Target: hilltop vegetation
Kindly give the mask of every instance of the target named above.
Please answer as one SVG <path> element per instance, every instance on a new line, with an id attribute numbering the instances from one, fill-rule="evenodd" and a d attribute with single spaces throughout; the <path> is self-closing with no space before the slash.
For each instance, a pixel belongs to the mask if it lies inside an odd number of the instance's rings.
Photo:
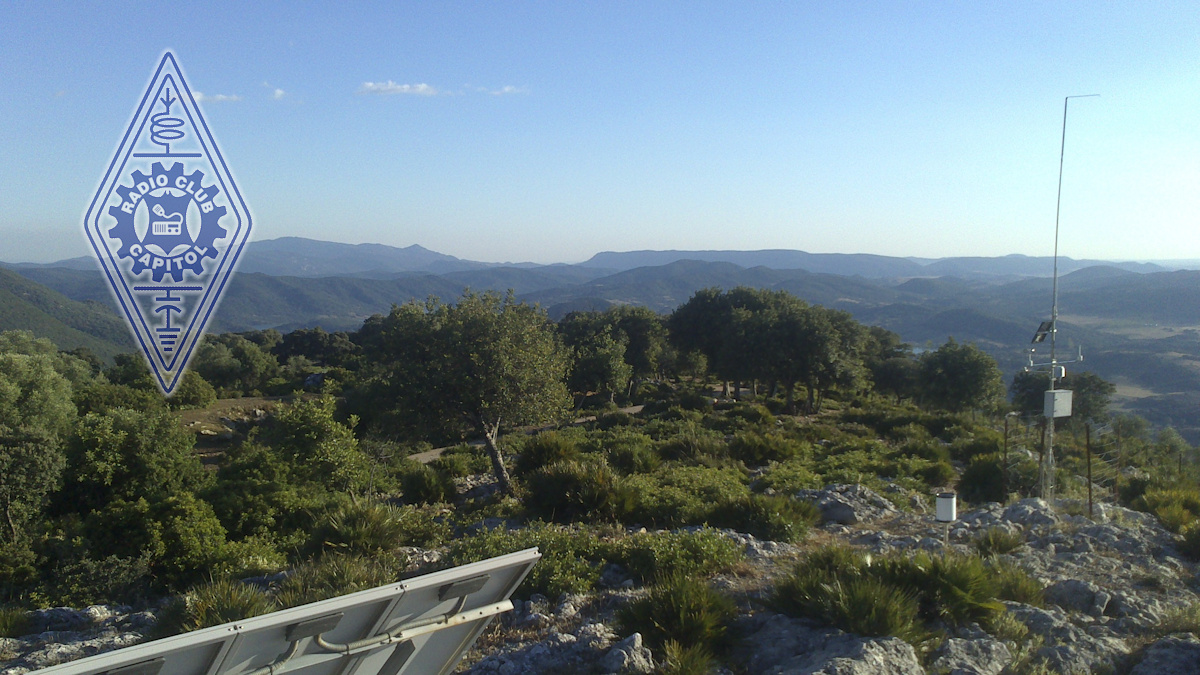
<path id="1" fill-rule="evenodd" d="M 802 544 L 824 513 L 811 495 L 828 486 L 863 485 L 909 509 L 926 509 L 930 493 L 955 485 L 967 505 L 1014 499 L 1036 492 L 1038 430 L 1028 413 L 1040 385 L 1024 377 L 1013 383 L 1019 421 L 1005 437 L 1004 416 L 1009 410 L 1001 369 L 976 346 L 951 340 L 918 356 L 892 332 L 858 323 L 846 312 L 808 304 L 784 291 L 703 289 L 666 317 L 637 306 L 571 314 L 556 324 L 536 308 L 496 294 L 465 294 L 456 304 L 410 303 L 369 319 L 357 333 L 255 331 L 206 337 L 177 396 L 162 400 L 139 357 L 124 354 L 108 367 L 20 331 L 0 335 L 0 597 L 14 607 L 148 602 L 165 595 L 181 598 L 159 622 L 162 629 L 190 629 L 378 584 L 440 564 L 456 564 L 537 544 L 545 554 L 517 595 L 593 592 L 611 568 L 652 589 L 645 604 L 631 605 L 621 624 L 643 632 L 656 658 L 705 664 L 722 659 L 729 616 L 720 593 L 685 611 L 711 615 L 708 632 L 690 633 L 662 622 L 679 602 L 701 601 L 695 580 L 744 569 L 743 550 L 722 531 L 782 544 Z M 888 562 L 885 568 L 831 549 L 798 568 L 778 592 L 779 608 L 866 635 L 895 635 L 930 650 L 940 631 L 972 622 L 1011 627 L 999 600 L 1031 601 L 1038 585 L 1013 569 L 974 559 Z M 1096 444 L 1092 481 L 1127 504 L 1156 515 L 1177 536 L 1180 549 L 1200 556 L 1196 450 L 1171 429 L 1154 434 L 1140 418 L 1109 415 L 1112 387 L 1097 377 L 1073 375 L 1078 416 L 1060 423 L 1058 483 L 1064 496 L 1083 498 L 1087 441 Z M 284 395 L 276 412 L 242 427 L 206 470 L 174 411 L 225 397 Z M 296 571 L 264 592 L 234 580 L 286 570 Z M 452 447 L 424 465 L 409 456 L 442 445 Z M 933 580 L 946 585 L 939 595 L 921 595 Z M 858 622 L 869 606 L 879 607 L 873 623 Z M 618 409 L 629 403 L 644 406 L 636 416 Z M 994 537 L 979 550 L 1011 546 Z M 595 421 L 569 423 L 587 411 Z"/>
<path id="2" fill-rule="evenodd" d="M 518 300 L 540 303 L 555 321 L 574 311 L 638 305 L 666 315 L 704 288 L 743 286 L 790 293 L 808 302 L 848 312 L 859 322 L 888 329 L 919 348 L 935 348 L 951 336 L 976 345 L 994 357 L 1006 374 L 1023 367 L 1032 329 L 1048 315 L 1051 290 L 1047 260 L 1021 257 L 919 261 L 848 256 L 816 256 L 799 252 L 709 252 L 704 261 L 681 259 L 681 252 L 619 255 L 619 270 L 597 266 L 602 257 L 583 265 L 488 266 L 420 250 L 341 246 L 328 250 L 337 265 L 321 260 L 322 242 L 282 241 L 257 243 L 261 264 L 248 260 L 232 281 L 211 329 L 218 332 L 322 327 L 330 331 L 356 331 L 371 314 L 386 312 L 396 300 L 435 298 L 452 303 L 464 289 L 514 291 Z M 1060 335 L 1069 353 L 1082 346 L 1090 369 L 1118 386 L 1114 403 L 1123 410 L 1145 416 L 1158 426 L 1174 426 L 1193 443 L 1200 442 L 1200 417 L 1196 416 L 1200 387 L 1200 271 L 1166 271 L 1151 265 L 1113 264 L 1063 260 L 1060 293 Z M 16 271 L 75 300 L 111 304 L 109 293 L 96 272 L 62 267 L 23 267 Z"/>

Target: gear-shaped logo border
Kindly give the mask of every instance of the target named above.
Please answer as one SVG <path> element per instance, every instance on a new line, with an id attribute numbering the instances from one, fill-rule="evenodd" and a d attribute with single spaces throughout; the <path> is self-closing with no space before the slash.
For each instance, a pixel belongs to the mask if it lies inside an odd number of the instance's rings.
<path id="1" fill-rule="evenodd" d="M 183 281 L 185 269 L 198 277 L 203 275 L 204 258 L 217 258 L 216 241 L 225 237 L 228 231 L 218 223 L 227 212 L 225 205 L 215 205 L 205 210 L 200 207 L 201 226 L 190 250 L 177 256 L 159 256 L 139 249 L 137 245 L 142 243 L 136 232 L 135 219 L 136 209 L 122 209 L 120 205 L 111 205 L 108 213 L 118 221 L 108 230 L 108 235 L 121 241 L 118 257 L 133 259 L 131 274 L 139 275 L 150 269 L 154 282 L 160 281 L 169 273 L 176 283 Z M 144 183 L 152 190 L 164 188 L 181 190 L 188 193 L 192 202 L 201 206 L 196 195 L 204 195 L 206 202 L 214 198 L 220 189 L 214 185 L 203 186 L 204 174 L 198 168 L 190 174 L 184 174 L 183 163 L 175 162 L 169 170 L 160 162 L 155 162 L 149 175 L 139 170 L 132 171 L 133 186 L 119 185 L 115 190 L 124 203 L 139 203 L 143 196 L 137 186 Z M 155 258 L 162 260 L 177 260 L 173 267 L 170 262 L 154 267 L 151 260 Z"/>

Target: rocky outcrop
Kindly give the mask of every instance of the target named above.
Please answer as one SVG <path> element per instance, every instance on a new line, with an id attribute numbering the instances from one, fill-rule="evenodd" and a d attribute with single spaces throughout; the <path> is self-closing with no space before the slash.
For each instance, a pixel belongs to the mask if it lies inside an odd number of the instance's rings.
<path id="1" fill-rule="evenodd" d="M 872 490 L 861 485 L 832 485 L 820 490 L 802 490 L 796 494 L 796 498 L 812 501 L 821 510 L 823 522 L 850 525 L 869 522 L 895 515 L 897 511 L 893 503 Z"/>
<path id="2" fill-rule="evenodd" d="M 17 675 L 140 643 L 156 622 L 156 615 L 150 611 L 137 612 L 126 606 L 95 605 L 79 610 L 68 608 L 52 608 L 29 612 L 27 616 L 31 632 L 19 638 L 0 638 L 0 659 L 10 659 L 0 662 L 0 675 Z"/>
<path id="3" fill-rule="evenodd" d="M 932 664 L 934 670 L 945 675 L 998 675 L 1013 661 L 1013 655 L 1007 646 L 1001 641 L 988 637 L 981 637 L 973 639 L 950 638 L 941 646 Z"/>
<path id="4" fill-rule="evenodd" d="M 770 615 L 758 621 L 761 625 L 746 638 L 743 645 L 734 655 L 734 660 L 744 665 L 746 672 L 769 675 L 925 675 L 911 645 L 897 638 L 864 638 L 800 619 L 794 619 L 781 615 Z"/>
<path id="5" fill-rule="evenodd" d="M 1129 675 L 1200 675 L 1200 639 L 1191 634 L 1181 634 L 1162 638 L 1147 648 L 1143 660 L 1132 669 Z"/>

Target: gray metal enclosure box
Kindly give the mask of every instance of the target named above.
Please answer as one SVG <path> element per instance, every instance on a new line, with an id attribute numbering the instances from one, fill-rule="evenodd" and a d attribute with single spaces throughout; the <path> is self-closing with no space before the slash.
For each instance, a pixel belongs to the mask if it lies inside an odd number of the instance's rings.
<path id="1" fill-rule="evenodd" d="M 1072 413 L 1072 390 L 1046 390 L 1044 396 L 1044 417 L 1051 418 L 1069 417 Z"/>

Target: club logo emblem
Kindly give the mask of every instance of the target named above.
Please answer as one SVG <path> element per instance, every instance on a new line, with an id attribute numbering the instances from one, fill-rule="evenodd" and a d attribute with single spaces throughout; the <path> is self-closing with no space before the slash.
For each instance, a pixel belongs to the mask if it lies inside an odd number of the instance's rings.
<path id="1" fill-rule="evenodd" d="M 251 216 L 173 55 L 167 51 L 159 64 L 85 216 L 85 230 L 96 255 L 164 394 L 173 393 L 192 353 L 200 340 L 251 231 Z"/>

